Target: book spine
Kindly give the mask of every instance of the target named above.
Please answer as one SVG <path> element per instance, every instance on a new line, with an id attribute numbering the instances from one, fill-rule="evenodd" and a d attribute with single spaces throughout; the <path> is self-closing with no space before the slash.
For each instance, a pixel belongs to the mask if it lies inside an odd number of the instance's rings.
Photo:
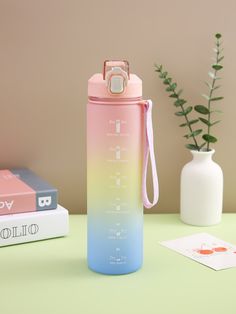
<path id="1" fill-rule="evenodd" d="M 32 170 L 21 168 L 23 169 L 11 169 L 11 171 L 17 178 L 21 180 L 21 182 L 27 185 L 35 194 L 35 199 L 34 210 L 38 211 L 50 209 L 54 209 L 57 207 L 58 199 L 58 191 L 48 183 L 42 179 L 37 175 L 31 171 Z"/>
<path id="2" fill-rule="evenodd" d="M 58 207 L 58 209 L 51 210 L 39 212 L 17 214 L 4 216 L 0 217 L 0 247 L 10 245 L 29 242 L 52 238 L 64 236 L 68 234 L 69 226 L 68 215 L 68 211 L 62 207 Z"/>

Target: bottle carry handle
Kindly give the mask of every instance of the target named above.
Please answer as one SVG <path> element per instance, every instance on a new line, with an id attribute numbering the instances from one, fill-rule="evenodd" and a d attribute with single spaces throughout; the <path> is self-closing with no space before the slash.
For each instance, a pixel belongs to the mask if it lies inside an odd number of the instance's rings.
<path id="1" fill-rule="evenodd" d="M 153 136 L 152 115 L 152 100 L 148 100 L 144 102 L 145 118 L 145 138 L 144 159 L 143 163 L 142 182 L 142 197 L 143 205 L 148 209 L 152 207 L 158 202 L 159 194 L 159 188 L 157 172 L 156 165 L 154 150 Z M 149 157 L 150 155 L 151 168 L 152 172 L 153 188 L 153 200 L 151 203 L 150 201 L 147 194 L 147 170 Z"/>

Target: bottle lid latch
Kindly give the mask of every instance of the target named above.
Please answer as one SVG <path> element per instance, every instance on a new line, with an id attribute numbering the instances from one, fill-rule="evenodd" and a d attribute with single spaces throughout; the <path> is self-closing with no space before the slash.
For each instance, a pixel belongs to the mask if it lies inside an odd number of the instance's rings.
<path id="1" fill-rule="evenodd" d="M 103 78 L 105 79 L 106 83 L 108 89 L 111 94 L 121 94 L 124 92 L 128 82 L 129 77 L 128 64 L 126 61 L 105 61 L 104 65 L 104 69 Z"/>

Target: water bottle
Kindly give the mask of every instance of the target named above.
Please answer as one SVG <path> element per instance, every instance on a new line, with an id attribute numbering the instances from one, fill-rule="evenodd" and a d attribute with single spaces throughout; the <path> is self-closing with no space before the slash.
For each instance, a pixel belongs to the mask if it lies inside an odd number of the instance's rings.
<path id="1" fill-rule="evenodd" d="M 87 131 L 87 253 L 88 267 L 94 271 L 106 274 L 124 274 L 136 271 L 142 266 L 143 258 L 143 205 L 148 208 L 156 204 L 158 199 L 158 183 L 153 145 L 152 120 L 151 114 L 152 102 L 142 100 L 142 81 L 138 76 L 129 73 L 129 65 L 127 61 L 104 61 L 103 73 L 93 75 L 88 82 Z M 146 175 L 149 156 L 151 161 L 153 184 L 153 202 L 149 201 L 146 189 Z"/>

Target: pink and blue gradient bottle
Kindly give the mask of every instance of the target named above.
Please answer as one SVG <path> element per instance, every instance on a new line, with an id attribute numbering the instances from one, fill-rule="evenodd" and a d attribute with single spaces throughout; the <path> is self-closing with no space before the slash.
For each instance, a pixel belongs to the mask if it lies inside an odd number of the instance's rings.
<path id="1" fill-rule="evenodd" d="M 88 80 L 88 93 L 89 101 L 87 107 L 87 212 L 88 216 L 87 249 L 88 267 L 94 271 L 106 274 L 123 274 L 136 271 L 142 266 L 143 258 L 143 210 L 142 187 L 146 133 L 145 117 L 146 111 L 142 101 L 142 81 L 135 75 L 129 73 L 129 66 L 127 61 L 105 61 L 103 74 L 95 74 Z"/>

